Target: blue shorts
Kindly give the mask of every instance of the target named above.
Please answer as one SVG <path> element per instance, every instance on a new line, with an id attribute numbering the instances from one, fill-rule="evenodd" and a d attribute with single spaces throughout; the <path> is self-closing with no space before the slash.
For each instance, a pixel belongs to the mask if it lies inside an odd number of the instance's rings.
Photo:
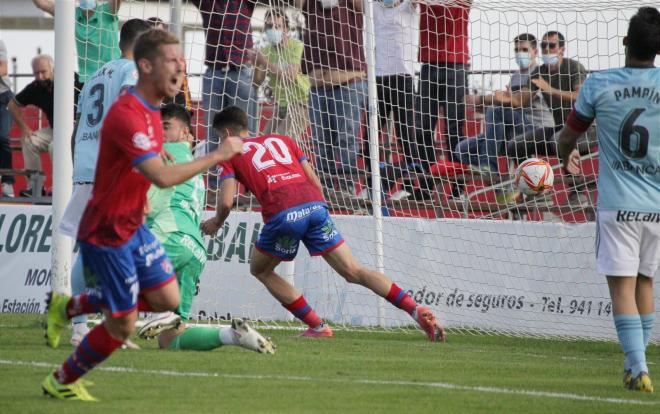
<path id="1" fill-rule="evenodd" d="M 139 294 L 157 289 L 176 279 L 173 267 L 163 248 L 146 226 L 142 225 L 137 230 L 130 240 L 123 245 L 117 247 L 99 246 L 79 241 L 82 258 L 87 280 L 95 284 L 102 298 L 102 303 L 107 307 L 115 317 L 130 313 L 136 309 Z"/>
<path id="2" fill-rule="evenodd" d="M 299 205 L 281 212 L 273 216 L 263 228 L 255 245 L 258 250 L 266 255 L 286 261 L 291 261 L 296 257 L 301 239 L 312 256 L 322 255 L 331 251 L 343 244 L 344 240 L 336 228 L 329 214 L 325 204 L 315 202 Z"/>

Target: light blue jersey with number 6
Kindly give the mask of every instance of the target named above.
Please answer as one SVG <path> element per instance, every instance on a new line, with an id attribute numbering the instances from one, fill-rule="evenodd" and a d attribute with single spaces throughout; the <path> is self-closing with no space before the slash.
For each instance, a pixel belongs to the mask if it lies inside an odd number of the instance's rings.
<path id="1" fill-rule="evenodd" d="M 73 178 L 73 182 L 94 182 L 96 164 L 98 155 L 101 126 L 110 107 L 117 99 L 122 90 L 136 84 L 138 75 L 134 61 L 122 58 L 107 63 L 94 73 L 86 82 L 80 94 L 77 110 L 79 117 L 75 139 Z"/>
<path id="2" fill-rule="evenodd" d="M 581 119 L 596 119 L 599 148 L 598 208 L 604 210 L 623 210 L 645 212 L 660 212 L 660 68 L 634 68 L 626 67 L 595 73 L 588 77 L 581 87 L 575 106 L 575 110 Z"/>

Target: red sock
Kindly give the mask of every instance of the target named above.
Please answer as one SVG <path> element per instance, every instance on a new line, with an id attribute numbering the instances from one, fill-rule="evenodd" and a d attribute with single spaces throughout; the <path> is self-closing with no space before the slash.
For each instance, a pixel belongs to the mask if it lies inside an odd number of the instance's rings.
<path id="1" fill-rule="evenodd" d="M 412 315 L 413 311 L 417 307 L 417 303 L 406 293 L 401 289 L 394 283 L 392 283 L 390 290 L 386 297 L 387 300 L 395 306 L 403 310 Z"/>
<path id="2" fill-rule="evenodd" d="M 100 299 L 96 295 L 85 293 L 72 297 L 67 304 L 67 314 L 69 318 L 85 314 L 96 313 L 101 312 L 101 306 Z"/>
<path id="3" fill-rule="evenodd" d="M 122 345 L 123 342 L 111 336 L 108 332 L 104 322 L 91 330 L 76 349 L 71 355 L 54 374 L 56 379 L 63 384 L 69 384 L 74 382 L 108 357 L 118 348 Z"/>
<path id="4" fill-rule="evenodd" d="M 308 304 L 302 294 L 300 297 L 290 304 L 286 305 L 283 304 L 283 306 L 299 319 L 305 323 L 311 328 L 315 328 L 321 325 L 322 321 L 316 313 Z"/>

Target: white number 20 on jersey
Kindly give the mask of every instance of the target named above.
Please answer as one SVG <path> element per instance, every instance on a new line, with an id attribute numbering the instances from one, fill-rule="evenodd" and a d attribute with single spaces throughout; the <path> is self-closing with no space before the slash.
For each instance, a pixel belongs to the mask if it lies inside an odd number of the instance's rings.
<path id="1" fill-rule="evenodd" d="M 292 157 L 286 144 L 280 138 L 270 137 L 265 140 L 263 144 L 255 142 L 248 142 L 244 144 L 245 151 L 249 150 L 249 148 L 254 147 L 255 151 L 252 157 L 252 161 L 256 169 L 259 171 L 269 168 L 276 165 L 276 163 L 283 164 L 292 164 Z"/>

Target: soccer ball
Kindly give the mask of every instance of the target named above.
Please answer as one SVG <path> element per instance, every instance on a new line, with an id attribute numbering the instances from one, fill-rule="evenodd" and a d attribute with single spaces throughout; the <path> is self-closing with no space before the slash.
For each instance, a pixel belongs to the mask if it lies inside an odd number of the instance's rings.
<path id="1" fill-rule="evenodd" d="M 536 158 L 530 158 L 521 163 L 517 169 L 514 184 L 515 187 L 524 194 L 530 196 L 542 194 L 545 190 L 552 188 L 554 176 L 551 166 L 546 161 Z"/>

